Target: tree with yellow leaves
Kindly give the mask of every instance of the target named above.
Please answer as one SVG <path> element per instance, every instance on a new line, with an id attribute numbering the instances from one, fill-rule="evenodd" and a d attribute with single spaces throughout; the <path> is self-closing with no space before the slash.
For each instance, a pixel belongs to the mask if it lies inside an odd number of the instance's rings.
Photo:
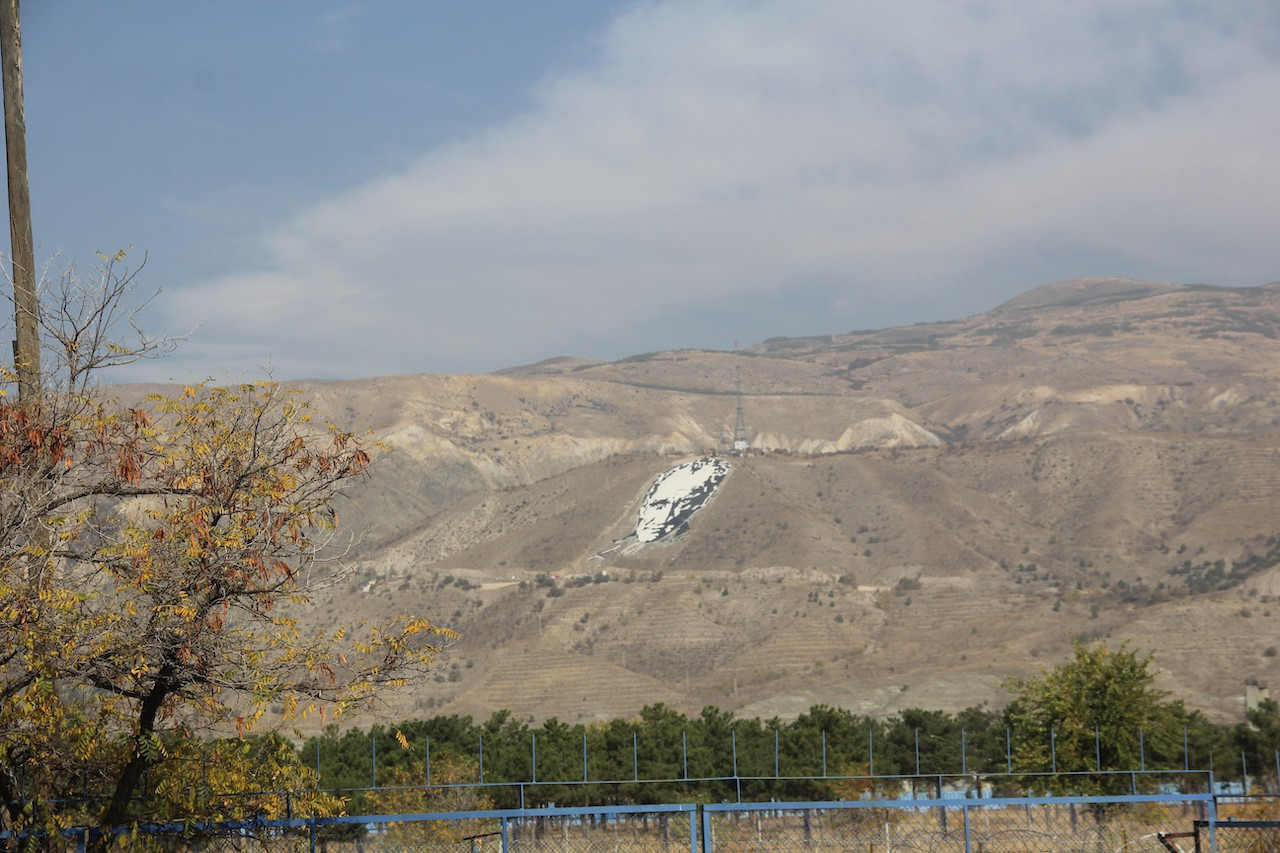
<path id="1" fill-rule="evenodd" d="M 308 627 L 281 605 L 306 602 L 314 582 L 332 581 L 346 551 L 337 537 L 337 503 L 343 487 L 366 474 L 378 447 L 334 426 L 316 426 L 299 395 L 268 381 L 230 387 L 194 386 L 125 407 L 95 388 L 93 377 L 100 368 L 154 353 L 163 346 L 145 338 L 113 339 L 120 319 L 133 276 L 116 270 L 123 257 L 105 258 L 100 286 L 79 289 L 77 278 L 64 276 L 42 321 L 48 363 L 62 368 L 35 400 L 0 399 L 0 740 L 1 828 L 37 821 L 19 788 L 19 768 L 25 768 L 25 789 L 48 799 L 94 788 L 105 797 L 94 819 L 102 827 L 175 814 L 175 803 L 188 803 L 189 817 L 207 817 L 208 808 L 190 799 L 190 768 L 199 767 L 212 793 L 244 782 L 225 769 L 235 750 L 217 751 L 211 736 L 252 732 L 269 706 L 282 707 L 285 719 L 329 711 L 337 714 L 422 674 L 452 635 L 416 613 L 372 625 Z M 252 785 L 262 785 L 280 765 L 261 761 Z"/>
<path id="2" fill-rule="evenodd" d="M 494 808 L 493 800 L 474 784 L 478 771 L 475 760 L 446 756 L 432 765 L 432 786 L 424 786 L 422 777 L 407 766 L 398 767 L 390 772 L 381 789 L 370 794 L 370 805 L 374 811 L 384 814 L 412 814 L 485 811 Z M 498 835 L 498 822 L 491 818 L 474 818 L 466 820 L 399 822 L 388 824 L 387 842 L 405 848 L 437 845 L 459 845 L 468 840 Z"/>

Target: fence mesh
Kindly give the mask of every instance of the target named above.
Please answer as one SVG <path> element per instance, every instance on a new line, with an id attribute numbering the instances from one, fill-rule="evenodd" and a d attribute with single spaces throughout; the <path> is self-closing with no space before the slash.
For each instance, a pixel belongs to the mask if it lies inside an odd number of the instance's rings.
<path id="1" fill-rule="evenodd" d="M 1203 804 L 1132 803 L 936 806 L 926 808 L 866 807 L 723 813 L 712 819 L 712 848 L 716 851 L 791 851 L 840 850 L 885 853 L 897 851 L 977 851 L 981 853 L 1023 853 L 1027 851 L 1112 851 L 1170 853 L 1158 838 L 1161 833 L 1189 830 L 1196 819 L 1203 817 Z"/>
<path id="2" fill-rule="evenodd" d="M 440 822 L 390 824 L 348 841 L 327 843 L 325 849 L 331 853 L 433 853 L 437 851 L 498 851 L 504 849 L 510 853 L 542 853 L 547 850 L 568 853 L 602 853 L 607 850 L 622 853 L 641 853 L 690 850 L 690 819 L 688 814 L 589 814 L 576 816 L 530 816 L 488 821 L 472 821 L 464 826 L 442 826 Z M 505 849 L 502 844 L 505 824 Z"/>
<path id="3" fill-rule="evenodd" d="M 147 827 L 115 837 L 110 849 L 136 853 L 147 851 L 322 851 L 326 853 L 415 853 L 469 851 L 592 853 L 598 852 L 697 851 L 701 853 L 834 850 L 885 853 L 927 851 L 966 853 L 1061 853 L 1280 853 L 1280 797 L 1213 798 L 1207 795 L 1136 796 L 1115 798 L 1095 797 L 803 803 L 712 804 L 694 813 L 693 806 L 617 806 L 596 808 L 322 819 L 228 824 L 197 827 Z M 82 850 L 85 836 L 37 840 L 38 850 Z"/>
<path id="4" fill-rule="evenodd" d="M 149 851 L 206 851 L 210 853 L 241 851 L 289 853 L 314 849 L 323 853 L 457 853 L 461 851 L 484 851 L 586 853 L 613 851 L 620 853 L 653 853 L 691 850 L 691 812 L 630 814 L 612 809 L 571 815 L 544 814 L 446 819 L 396 820 L 373 823 L 347 823 L 316 826 L 314 833 L 303 821 L 290 822 L 299 825 L 189 831 L 155 830 L 119 835 L 109 849 L 134 853 Z M 76 850 L 83 839 L 63 839 L 63 845 L 39 849 Z"/>
<path id="5" fill-rule="evenodd" d="M 1217 824 L 1213 831 L 1219 853 L 1280 853 L 1280 821 L 1228 821 Z M 1198 823 L 1195 832 L 1197 850 L 1208 852 L 1210 848 L 1208 828 L 1206 824 Z"/>

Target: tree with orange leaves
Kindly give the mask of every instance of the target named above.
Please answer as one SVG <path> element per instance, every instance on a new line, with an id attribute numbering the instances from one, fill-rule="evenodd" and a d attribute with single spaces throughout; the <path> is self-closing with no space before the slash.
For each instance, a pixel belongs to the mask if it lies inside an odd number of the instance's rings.
<path id="1" fill-rule="evenodd" d="M 0 742 L 0 798 L 7 804 L 0 825 L 49 824 L 50 816 L 33 814 L 28 791 L 50 799 L 92 789 L 104 804 L 93 814 L 58 814 L 55 823 L 89 819 L 103 827 L 175 814 L 174 798 L 190 799 L 190 767 L 199 766 L 213 796 L 220 776 L 235 785 L 226 762 L 237 753 L 213 735 L 252 733 L 268 707 L 277 706 L 286 720 L 312 713 L 341 713 L 423 673 L 452 634 L 417 614 L 398 616 L 376 625 L 308 627 L 281 605 L 306 601 L 315 582 L 333 582 L 351 542 L 339 540 L 337 505 L 343 487 L 365 475 L 379 447 L 365 438 L 312 422 L 305 402 L 271 381 L 230 387 L 194 386 L 125 407 L 103 394 L 90 379 L 100 367 L 155 352 L 155 342 L 120 344 L 109 333 L 133 277 L 115 274 L 120 256 L 104 259 L 103 286 L 76 291 L 64 281 L 43 324 L 47 348 L 64 372 L 35 400 L 17 406 L 0 396 Z M 188 817 L 209 817 L 193 800 Z"/>

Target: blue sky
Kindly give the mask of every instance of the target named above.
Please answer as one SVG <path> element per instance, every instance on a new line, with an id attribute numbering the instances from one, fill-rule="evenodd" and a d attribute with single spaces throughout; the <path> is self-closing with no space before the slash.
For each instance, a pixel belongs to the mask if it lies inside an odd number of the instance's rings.
<path id="1" fill-rule="evenodd" d="M 422 0 L 30 1 L 22 8 L 30 175 L 38 257 L 91 274 L 97 252 L 132 246 L 131 260 L 148 257 L 138 290 L 163 290 L 142 318 L 150 331 L 191 334 L 172 356 L 122 372 L 117 379 L 344 378 L 415 372 L 481 372 L 564 354 L 604 359 L 672 347 L 726 348 L 776 335 L 818 334 L 966 316 L 1045 282 L 1094 274 L 1249 286 L 1280 280 L 1275 223 L 1279 220 L 1280 6 L 1272 2 L 908 0 L 901 2 L 777 0 Z"/>

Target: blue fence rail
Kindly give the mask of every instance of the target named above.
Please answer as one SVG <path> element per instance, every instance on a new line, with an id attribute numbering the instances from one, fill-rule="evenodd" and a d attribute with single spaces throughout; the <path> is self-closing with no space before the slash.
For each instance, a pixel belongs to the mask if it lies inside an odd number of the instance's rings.
<path id="1" fill-rule="evenodd" d="M 112 849 L 291 850 L 329 853 L 444 850 L 525 851 L 659 851 L 701 853 L 728 851 L 806 851 L 835 849 L 880 853 L 941 850 L 969 853 L 1015 853 L 1064 850 L 1097 853 L 1255 853 L 1280 849 L 1280 798 L 1247 802 L 1252 819 L 1236 819 L 1213 793 L 1055 796 L 989 796 L 971 787 L 968 796 L 757 803 L 671 804 L 415 813 L 209 823 L 171 823 L 122 828 L 113 835 Z M 99 840 L 92 828 L 63 831 L 61 839 L 36 839 L 41 849 L 88 850 Z"/>
<path id="2" fill-rule="evenodd" d="M 600 836 L 608 836 L 609 849 L 703 850 L 697 830 L 697 804 L 664 804 L 658 805 L 414 813 L 266 820 L 145 824 L 113 829 L 109 845 L 112 850 L 149 849 L 155 847 L 210 850 L 340 850 L 491 849 L 550 849 L 599 848 Z M 62 830 L 61 841 L 33 835 L 19 837 L 41 849 L 91 850 L 102 840 L 101 831 L 90 826 Z M 0 843 L 13 839 L 12 834 L 0 832 Z"/>
<path id="3" fill-rule="evenodd" d="M 944 798 L 880 801 L 790 803 L 781 808 L 775 804 L 711 804 L 702 808 L 700 834 L 704 851 L 723 849 L 781 850 L 843 849 L 868 850 L 947 850 L 980 851 L 1069 850 L 1124 851 L 1169 849 L 1158 837 L 1193 827 L 1196 819 L 1208 824 L 1210 849 L 1217 850 L 1212 836 L 1217 823 L 1211 794 L 1159 794 L 1114 796 Z"/>

